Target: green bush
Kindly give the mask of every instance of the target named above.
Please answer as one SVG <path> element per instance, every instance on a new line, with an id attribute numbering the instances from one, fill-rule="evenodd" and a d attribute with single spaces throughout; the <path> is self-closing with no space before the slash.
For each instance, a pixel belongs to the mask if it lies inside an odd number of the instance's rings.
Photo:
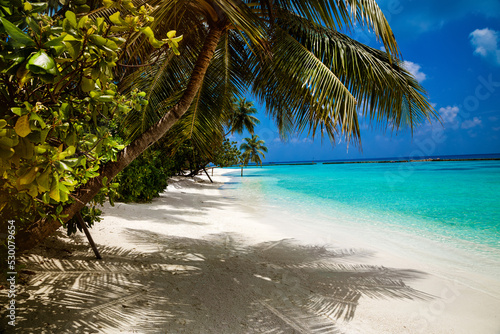
<path id="1" fill-rule="evenodd" d="M 167 157 L 163 152 L 158 150 L 148 149 L 121 172 L 117 176 L 115 181 L 119 183 L 116 200 L 126 202 L 150 202 L 153 198 L 158 197 L 160 193 L 164 191 L 167 186 L 167 179 L 174 174 L 173 169 L 173 161 Z"/>

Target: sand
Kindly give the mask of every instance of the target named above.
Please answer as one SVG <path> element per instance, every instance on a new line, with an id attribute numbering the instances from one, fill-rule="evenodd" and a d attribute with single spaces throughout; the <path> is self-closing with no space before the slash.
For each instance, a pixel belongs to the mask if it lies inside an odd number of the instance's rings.
<path id="1" fill-rule="evenodd" d="M 357 236 L 345 231 L 337 238 L 322 238 L 310 231 L 301 231 L 300 225 L 285 213 L 278 213 L 281 223 L 267 216 L 255 205 L 243 205 L 220 186 L 231 179 L 216 170 L 213 185 L 205 177 L 172 179 L 166 191 L 150 204 L 118 204 L 104 207 L 104 219 L 90 231 L 104 259 L 96 260 L 83 234 L 68 238 L 61 232 L 22 257 L 24 285 L 18 287 L 16 330 L 6 324 L 5 309 L 0 324 L 12 332 L 23 333 L 486 333 L 500 333 L 500 301 L 497 280 L 469 272 L 460 274 L 475 284 L 466 284 L 467 280 L 455 280 L 442 268 L 438 268 L 395 248 L 388 248 L 371 240 L 365 243 Z"/>

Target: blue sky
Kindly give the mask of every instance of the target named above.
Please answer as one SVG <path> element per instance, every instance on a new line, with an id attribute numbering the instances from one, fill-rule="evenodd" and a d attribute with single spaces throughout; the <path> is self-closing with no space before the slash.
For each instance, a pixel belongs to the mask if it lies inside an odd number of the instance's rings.
<path id="1" fill-rule="evenodd" d="M 362 120 L 362 151 L 352 145 L 348 149 L 343 142 L 332 145 L 327 138 L 313 140 L 305 134 L 299 135 L 285 142 L 281 141 L 274 123 L 266 117 L 264 107 L 256 103 L 261 122 L 255 133 L 265 140 L 269 151 L 264 161 L 297 161 L 394 157 L 471 154 L 500 153 L 500 0 L 482 0 L 478 1 L 462 0 L 379 0 L 379 4 L 392 27 L 407 67 L 414 74 L 427 91 L 431 102 L 442 117 L 442 124 L 424 124 L 416 128 L 412 136 L 408 128 L 396 132 L 380 130 Z M 358 30 L 352 34 L 357 40 L 376 48 L 382 48 L 370 31 Z M 248 134 L 232 138 L 240 143 Z"/>

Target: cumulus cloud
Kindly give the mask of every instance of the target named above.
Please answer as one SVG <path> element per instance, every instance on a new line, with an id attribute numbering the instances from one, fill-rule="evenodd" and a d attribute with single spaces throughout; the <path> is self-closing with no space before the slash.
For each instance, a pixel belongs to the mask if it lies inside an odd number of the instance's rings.
<path id="1" fill-rule="evenodd" d="M 477 29 L 470 34 L 470 39 L 471 43 L 474 48 L 474 54 L 478 55 L 500 65 L 500 51 L 499 47 L 500 41 L 500 32 L 486 28 L 484 29 Z"/>
<path id="2" fill-rule="evenodd" d="M 444 123 L 454 123 L 457 116 L 459 112 L 459 108 L 456 106 L 449 106 L 445 107 L 441 107 L 439 110 L 439 113 Z"/>
<path id="3" fill-rule="evenodd" d="M 414 63 L 410 61 L 404 61 L 403 64 L 404 68 L 406 68 L 417 80 L 420 83 L 426 79 L 426 74 L 420 71 L 421 67 L 419 64 Z"/>
<path id="4" fill-rule="evenodd" d="M 479 125 L 481 125 L 482 121 L 477 117 L 475 117 L 471 120 L 467 120 L 462 123 L 461 128 L 464 129 L 470 129 L 475 127 Z"/>
<path id="5" fill-rule="evenodd" d="M 309 144 L 313 143 L 313 140 L 309 138 L 303 138 L 295 137 L 291 139 L 290 140 L 289 142 L 293 144 Z"/>
<path id="6" fill-rule="evenodd" d="M 459 115 L 460 110 L 458 106 L 448 106 L 446 107 L 441 107 L 438 111 L 441 117 L 442 121 L 445 126 L 445 129 L 452 129 L 456 130 L 460 128 L 465 129 L 471 129 L 483 124 L 482 123 L 482 119 L 478 117 L 474 117 L 471 119 L 465 120 L 461 122 Z"/>

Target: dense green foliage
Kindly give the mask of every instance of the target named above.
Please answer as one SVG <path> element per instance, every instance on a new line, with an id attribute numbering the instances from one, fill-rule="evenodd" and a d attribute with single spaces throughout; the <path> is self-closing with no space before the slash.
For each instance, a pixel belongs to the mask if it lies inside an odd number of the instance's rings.
<path id="1" fill-rule="evenodd" d="M 153 21 L 148 7 L 135 8 L 130 2 L 125 9 L 113 1 L 107 1 L 107 7 L 118 9 L 108 21 L 103 18 L 93 18 L 83 13 L 87 7 L 70 2 L 64 14 L 45 15 L 46 4 L 15 1 L 1 2 L 0 11 L 0 124 L 0 216 L 2 222 L 15 218 L 18 226 L 25 226 L 48 215 L 61 221 L 63 207 L 73 201 L 72 193 L 98 174 L 100 166 L 115 159 L 126 143 L 115 136 L 116 123 L 131 110 L 142 110 L 147 104 L 144 93 L 133 91 L 127 96 L 119 94 L 113 79 L 113 70 L 120 58 L 122 45 L 126 45 L 127 39 L 135 34 L 145 34 L 153 46 L 160 47 L 167 41 L 157 41 L 148 25 Z M 104 179 L 102 193 L 94 201 L 102 201 L 105 194 L 119 186 Z M 169 37 L 168 43 L 174 47 L 178 40 L 172 33 Z M 94 217 L 97 212 L 88 209 L 87 213 Z"/>
<path id="2" fill-rule="evenodd" d="M 236 165 L 240 163 L 241 159 L 241 151 L 236 147 L 237 142 L 233 141 L 231 142 L 226 138 L 218 149 L 215 150 L 214 156 L 211 162 L 215 165 L 219 167 L 228 167 Z"/>
<path id="3" fill-rule="evenodd" d="M 181 143 L 173 155 L 166 154 L 167 150 L 161 144 L 151 147 L 122 171 L 118 175 L 115 179 L 119 185 L 116 191 L 115 200 L 126 202 L 148 202 L 157 196 L 166 189 L 168 178 L 174 175 L 183 175 L 186 171 L 188 176 L 196 175 L 210 162 L 219 167 L 226 167 L 238 164 L 241 160 L 241 153 L 236 146 L 236 142 L 231 142 L 225 138 L 221 145 L 213 150 L 211 159 L 202 157 L 204 156 L 188 141 Z"/>
<path id="4" fill-rule="evenodd" d="M 174 160 L 165 155 L 161 150 L 155 150 L 150 148 L 123 170 L 116 178 L 119 185 L 117 189 L 117 200 L 125 202 L 148 202 L 157 196 L 167 188 L 167 179 L 176 172 L 175 167 Z"/>
<path id="5" fill-rule="evenodd" d="M 199 59 L 200 49 L 212 32 L 221 28 L 222 34 L 205 76 L 201 80 L 201 85 L 188 109 L 174 127 L 175 138 L 192 139 L 199 150 L 209 150 L 213 145 L 211 132 L 221 132 L 220 120 L 226 116 L 220 110 L 228 110 L 236 97 L 241 98 L 250 92 L 264 105 L 269 116 L 275 120 L 281 135 L 285 138 L 289 135 L 303 131 L 328 137 L 333 141 L 340 139 L 357 144 L 360 140 L 359 114 L 379 124 L 390 124 L 393 129 L 416 126 L 436 114 L 425 96 L 425 91 L 408 71 L 404 69 L 393 33 L 376 0 L 308 1 L 252 1 L 230 0 L 213 1 L 169 0 L 148 0 L 156 6 L 154 15 L 163 19 L 155 21 L 154 31 L 160 33 L 167 27 L 175 25 L 185 38 L 179 48 L 182 57 L 174 58 L 154 52 L 138 43 L 133 46 L 133 65 L 147 62 L 152 65 L 127 75 L 122 83 L 126 87 L 136 87 L 148 93 L 149 106 L 144 113 L 137 113 L 129 120 L 135 133 L 141 133 L 154 124 L 178 102 L 192 77 L 192 70 Z M 362 28 L 371 30 L 384 45 L 385 51 L 367 46 L 347 36 L 343 32 Z"/>

